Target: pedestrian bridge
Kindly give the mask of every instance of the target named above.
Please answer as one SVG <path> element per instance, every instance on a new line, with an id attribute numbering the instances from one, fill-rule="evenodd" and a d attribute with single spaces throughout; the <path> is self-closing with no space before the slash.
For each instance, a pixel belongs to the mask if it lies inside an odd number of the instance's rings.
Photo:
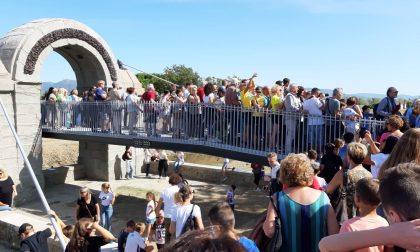
<path id="1" fill-rule="evenodd" d="M 146 148 L 162 149 L 206 154 L 248 162 L 266 163 L 265 155 L 269 152 L 276 152 L 280 159 L 291 152 L 304 152 L 311 148 L 321 152 L 325 143 L 334 141 L 334 139 L 344 134 L 346 130 L 365 128 L 371 131 L 374 137 L 378 134 L 383 126 L 383 122 L 374 120 L 364 120 L 352 118 L 334 118 L 326 116 L 313 116 L 302 113 L 290 113 L 261 109 L 246 109 L 238 107 L 215 105 L 197 105 L 170 103 L 129 103 L 118 101 L 106 101 L 102 102 L 63 102 L 51 103 L 47 102 L 41 104 L 42 118 L 42 137 L 50 138 Z"/>

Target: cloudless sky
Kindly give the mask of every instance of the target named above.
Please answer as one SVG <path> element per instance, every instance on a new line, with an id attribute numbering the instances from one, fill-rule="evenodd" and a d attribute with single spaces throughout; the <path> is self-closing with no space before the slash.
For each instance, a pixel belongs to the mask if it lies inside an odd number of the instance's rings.
<path id="1" fill-rule="evenodd" d="M 262 85 L 272 85 L 276 80 L 288 77 L 294 82 L 307 87 L 333 88 L 339 86 L 347 93 L 365 92 L 384 93 L 388 86 L 394 85 L 404 94 L 420 95 L 420 1 L 416 0 L 194 0 L 158 0 L 84 1 L 21 0 L 3 2 L 0 20 L 0 37 L 10 30 L 24 23 L 41 18 L 54 17 L 74 19 L 86 24 L 100 34 L 110 46 L 115 56 L 125 63 L 149 72 L 162 72 L 167 65 L 182 64 L 191 67 L 203 77 L 214 76 L 221 78 L 234 75 L 249 77 L 254 71 L 259 74 L 257 84 Z M 58 81 L 66 78 L 75 79 L 70 67 L 61 56 L 52 54 L 43 65 L 42 81 Z"/>

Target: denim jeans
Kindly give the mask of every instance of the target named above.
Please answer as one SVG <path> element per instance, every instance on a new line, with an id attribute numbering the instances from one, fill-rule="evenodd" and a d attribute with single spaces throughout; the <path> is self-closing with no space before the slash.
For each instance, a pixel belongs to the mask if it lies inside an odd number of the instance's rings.
<path id="1" fill-rule="evenodd" d="M 9 206 L 0 206 L 0 211 L 12 211 L 12 208 Z"/>
<path id="2" fill-rule="evenodd" d="M 133 171 L 132 160 L 126 160 L 126 176 L 124 176 L 128 179 L 133 179 Z"/>
<path id="3" fill-rule="evenodd" d="M 113 206 L 111 205 L 107 206 L 103 206 L 101 203 L 100 207 L 101 215 L 101 226 L 105 228 L 106 229 L 111 232 L 111 226 L 112 226 L 111 222 L 111 218 L 113 214 Z"/>

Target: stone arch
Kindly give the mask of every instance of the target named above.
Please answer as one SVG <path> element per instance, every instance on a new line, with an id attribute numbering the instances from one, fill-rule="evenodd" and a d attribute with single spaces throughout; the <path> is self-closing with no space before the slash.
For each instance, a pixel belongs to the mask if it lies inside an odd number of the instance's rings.
<path id="1" fill-rule="evenodd" d="M 42 132 L 40 127 L 41 113 L 40 105 L 41 83 L 41 70 L 44 61 L 52 51 L 57 52 L 68 61 L 75 73 L 79 90 L 84 90 L 96 83 L 100 79 L 104 79 L 109 86 L 113 81 L 118 81 L 122 87 L 133 86 L 141 90 L 141 85 L 133 74 L 127 70 L 119 69 L 117 61 L 109 47 L 102 37 L 86 25 L 74 20 L 55 18 L 36 20 L 20 26 L 8 32 L 4 37 L 0 38 L 0 97 L 7 109 L 29 160 L 42 187 L 44 179 L 42 172 Z M 0 138 L 3 142 L 0 146 L 0 167 L 7 167 L 9 174 L 18 186 L 19 195 L 16 199 L 16 204 L 31 200 L 34 189 L 27 171 L 17 149 L 13 138 L 6 128 L 6 122 L 4 116 L 0 112 L 0 126 L 4 128 L 0 132 Z M 112 179 L 112 170 L 116 161 L 115 155 L 121 153 L 121 147 L 115 147 L 106 144 L 94 145 L 81 141 L 79 145 L 81 151 L 93 151 L 98 154 L 98 161 L 79 157 L 81 167 L 89 161 L 89 170 L 102 175 L 101 179 L 106 180 Z"/>
<path id="2" fill-rule="evenodd" d="M 0 59 L 11 76 L 12 80 L 18 83 L 41 83 L 40 75 L 43 62 L 48 56 L 53 51 L 57 52 L 68 61 L 75 73 L 79 89 L 84 89 L 96 83 L 97 79 L 103 79 L 109 84 L 119 79 L 120 73 L 116 59 L 108 45 L 101 36 L 87 26 L 77 21 L 66 19 L 55 18 L 53 19 L 44 19 L 36 20 L 13 29 L 0 40 Z"/>

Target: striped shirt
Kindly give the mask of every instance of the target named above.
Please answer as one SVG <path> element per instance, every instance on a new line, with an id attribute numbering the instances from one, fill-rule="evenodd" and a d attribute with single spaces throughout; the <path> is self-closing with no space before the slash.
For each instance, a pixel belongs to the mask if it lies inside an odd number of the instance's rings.
<path id="1" fill-rule="evenodd" d="M 330 202 L 326 193 L 322 192 L 320 196 L 316 201 L 309 205 L 302 205 L 294 201 L 286 194 L 282 191 L 277 194 L 280 214 L 283 239 L 283 243 L 280 251 L 285 252 L 302 252 L 319 251 L 318 244 L 322 238 L 328 235 L 327 223 L 328 213 Z"/>

